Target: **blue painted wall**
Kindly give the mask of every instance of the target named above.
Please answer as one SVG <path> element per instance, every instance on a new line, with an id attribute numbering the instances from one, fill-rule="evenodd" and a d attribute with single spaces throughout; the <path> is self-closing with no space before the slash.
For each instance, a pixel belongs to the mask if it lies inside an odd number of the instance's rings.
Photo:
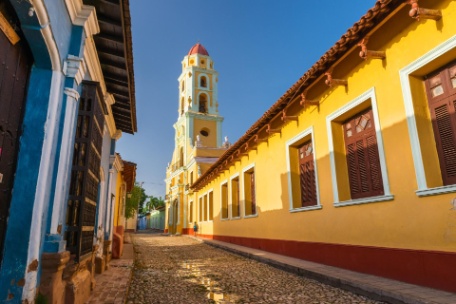
<path id="1" fill-rule="evenodd" d="M 35 196 L 46 189 L 37 189 L 37 184 L 45 132 L 45 126 L 49 105 L 49 101 L 52 77 L 52 66 L 48 49 L 41 32 L 41 28 L 35 13 L 32 17 L 28 15 L 30 5 L 29 1 L 10 1 L 21 22 L 21 27 L 34 59 L 34 64 L 29 81 L 22 128 L 23 132 L 20 138 L 20 147 L 14 185 L 13 194 L 5 239 L 4 254 L 0 270 L 0 303 L 21 303 L 23 279 L 28 267 L 27 260 L 29 245 L 31 224 L 33 216 L 42 216 L 43 223 L 41 234 L 41 255 L 44 245 L 45 227 L 49 227 L 52 196 L 46 193 L 46 199 L 43 206 L 45 211 L 43 215 L 33 214 Z M 83 28 L 72 26 L 64 1 L 45 0 L 46 8 L 51 23 L 43 26 L 51 26 L 61 63 L 68 54 L 79 56 L 83 45 Z M 52 186 L 53 191 L 55 187 L 55 182 L 61 139 L 61 135 L 55 144 L 57 148 L 55 159 L 51 160 L 51 165 L 54 170 Z M 57 114 L 61 116 L 59 124 L 63 125 L 63 111 L 65 104 L 61 102 Z M 65 86 L 78 89 L 73 78 L 66 81 Z M 61 100 L 65 101 L 63 92 L 64 84 L 60 86 Z"/>
<path id="2" fill-rule="evenodd" d="M 33 215 L 33 203 L 35 199 L 36 192 L 41 190 L 36 188 L 44 136 L 44 125 L 47 115 L 52 71 L 33 67 L 30 77 L 23 126 L 23 131 L 20 141 L 20 149 L 9 216 L 4 249 L 4 255 L 0 272 L 0 302 L 12 296 L 11 303 L 20 303 L 23 288 L 17 284 L 25 275 L 30 235 L 30 225 Z"/>

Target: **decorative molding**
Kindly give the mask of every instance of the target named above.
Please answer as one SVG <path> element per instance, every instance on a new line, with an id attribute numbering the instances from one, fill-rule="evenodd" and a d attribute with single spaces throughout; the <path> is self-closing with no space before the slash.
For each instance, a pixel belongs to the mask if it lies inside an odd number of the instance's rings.
<path id="1" fill-rule="evenodd" d="M 77 102 L 78 101 L 80 97 L 79 92 L 72 88 L 65 87 L 67 88 L 64 89 L 64 93 L 68 96 L 73 98 L 70 98 L 75 102 Z M 70 99 L 66 99 L 69 100 L 71 100 Z"/>
<path id="2" fill-rule="evenodd" d="M 267 124 L 267 127 L 266 132 L 269 134 L 277 133 L 281 134 L 281 129 L 272 129 L 270 126 L 270 124 Z"/>
<path id="3" fill-rule="evenodd" d="M 63 69 L 63 73 L 66 77 L 75 78 L 77 85 L 79 85 L 83 79 L 84 76 L 86 71 L 86 67 L 83 59 L 73 55 L 68 55 L 67 59 L 65 59 Z"/>
<path id="4" fill-rule="evenodd" d="M 50 21 L 43 0 L 34 0 L 32 4 L 36 14 L 38 20 L 41 27 L 41 31 L 44 40 L 48 49 L 53 71 L 61 71 L 61 63 L 60 56 L 54 36 L 50 26 L 49 27 Z"/>
<path id="5" fill-rule="evenodd" d="M 288 116 L 286 115 L 286 111 L 285 109 L 282 111 L 282 115 L 281 120 L 285 122 L 286 121 L 292 120 L 294 121 L 298 121 L 298 116 Z"/>
<path id="6" fill-rule="evenodd" d="M 332 78 L 332 72 L 327 72 L 323 75 L 326 75 L 327 77 L 326 81 L 325 79 L 325 84 L 329 86 L 329 87 L 338 86 L 343 86 L 347 87 L 348 85 L 348 84 L 347 80 L 337 79 Z"/>
<path id="7" fill-rule="evenodd" d="M 418 4 L 418 0 L 407 0 L 407 3 L 411 5 L 411 9 L 409 12 L 409 16 L 419 21 L 421 19 L 419 18 L 427 19 L 431 19 L 437 21 L 441 19 L 442 17 L 441 11 L 439 10 L 432 9 L 420 8 Z"/>
<path id="8" fill-rule="evenodd" d="M 116 141 L 120 139 L 122 137 L 122 133 L 123 134 L 121 130 L 116 130 L 115 134 L 113 135 L 113 139 L 117 140 Z"/>
<path id="9" fill-rule="evenodd" d="M 361 50 L 359 54 L 360 57 L 365 60 L 370 59 L 382 59 L 382 60 L 386 58 L 386 53 L 383 51 L 375 51 L 369 50 L 367 49 L 367 45 L 369 37 L 366 36 L 359 44 L 357 45 L 361 47 Z"/>
<path id="10" fill-rule="evenodd" d="M 73 24 L 79 26 L 83 26 L 87 37 L 92 36 L 98 34 L 100 30 L 98 22 L 96 15 L 96 11 L 95 7 L 88 5 L 84 5 L 81 0 L 65 0 L 66 6 L 71 20 Z"/>
<path id="11" fill-rule="evenodd" d="M 116 101 L 113 95 L 114 94 L 108 93 L 107 92 L 104 96 L 104 100 L 107 106 L 112 106 Z"/>
<path id="12" fill-rule="evenodd" d="M 300 105 L 305 108 L 310 105 L 315 106 L 319 107 L 317 108 L 319 109 L 320 104 L 320 100 L 310 100 L 306 98 L 306 97 L 308 90 L 307 88 L 300 96 L 301 96 Z"/>

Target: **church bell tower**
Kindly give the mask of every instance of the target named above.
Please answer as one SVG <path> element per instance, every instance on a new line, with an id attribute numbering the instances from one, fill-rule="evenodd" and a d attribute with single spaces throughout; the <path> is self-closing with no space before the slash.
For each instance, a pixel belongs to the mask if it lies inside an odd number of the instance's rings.
<path id="1" fill-rule="evenodd" d="M 184 145 L 187 144 L 178 140 L 179 135 L 184 135 L 183 141 L 189 140 L 191 145 L 197 145 L 216 148 L 222 146 L 221 124 L 224 118 L 219 115 L 217 90 L 218 74 L 214 67 L 214 62 L 202 44 L 196 43 L 184 58 L 182 62 L 182 72 L 178 79 L 179 85 L 179 95 L 178 120 L 175 125 L 177 140 L 176 144 Z"/>
<path id="2" fill-rule="evenodd" d="M 165 230 L 171 234 L 187 233 L 192 229 L 197 213 L 196 204 L 190 187 L 211 165 L 215 163 L 228 147 L 227 139 L 222 144 L 222 127 L 223 117 L 219 115 L 218 106 L 218 74 L 214 67 L 214 63 L 208 52 L 203 45 L 197 43 L 189 51 L 182 61 L 182 72 L 178 79 L 178 117 L 176 122 L 173 126 L 175 130 L 175 146 L 171 163 L 167 166 L 166 183 L 167 220 Z"/>

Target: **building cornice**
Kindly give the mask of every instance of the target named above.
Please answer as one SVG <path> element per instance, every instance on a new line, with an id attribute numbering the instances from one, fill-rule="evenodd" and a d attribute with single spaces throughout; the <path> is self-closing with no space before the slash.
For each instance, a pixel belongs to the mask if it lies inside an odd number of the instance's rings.
<path id="1" fill-rule="evenodd" d="M 64 0 L 71 20 L 73 24 L 84 27 L 84 30 L 87 38 L 88 37 L 98 34 L 100 31 L 96 15 L 96 11 L 95 7 L 83 4 L 82 0 Z"/>

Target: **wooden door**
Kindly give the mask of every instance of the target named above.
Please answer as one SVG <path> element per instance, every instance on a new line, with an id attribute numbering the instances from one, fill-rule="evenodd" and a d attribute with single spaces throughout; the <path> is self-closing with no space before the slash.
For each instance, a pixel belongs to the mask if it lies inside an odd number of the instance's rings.
<path id="1" fill-rule="evenodd" d="M 13 45 L 6 35 L 4 31 L 0 29 L 0 263 L 2 259 L 3 246 L 12 195 L 13 184 L 19 147 L 19 138 L 21 134 L 21 129 L 26 90 L 32 61 L 31 57 L 24 39 L 20 40 Z M 4 18 L 3 22 L 9 22 L 1 25 L 11 31 L 15 28 L 20 28 L 16 23 L 16 19 L 12 12 L 8 12 L 5 2 L 0 7 L 0 12 Z"/>

